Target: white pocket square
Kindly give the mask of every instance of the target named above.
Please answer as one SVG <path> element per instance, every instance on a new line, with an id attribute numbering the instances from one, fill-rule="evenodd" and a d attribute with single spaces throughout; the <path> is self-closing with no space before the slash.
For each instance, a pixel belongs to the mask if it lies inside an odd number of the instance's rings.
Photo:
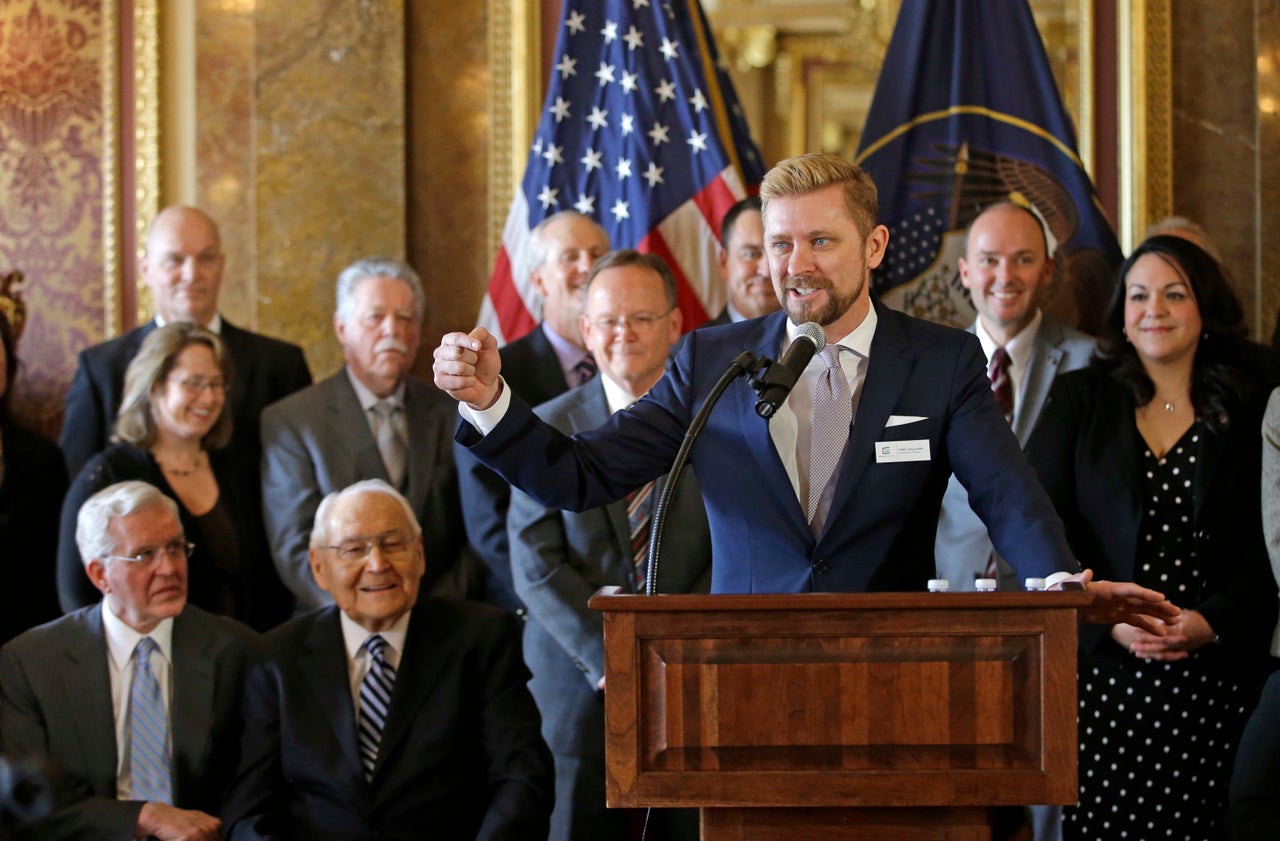
<path id="1" fill-rule="evenodd" d="M 885 429 L 926 420 L 928 417 L 920 416 L 908 416 L 890 415 L 885 425 Z"/>

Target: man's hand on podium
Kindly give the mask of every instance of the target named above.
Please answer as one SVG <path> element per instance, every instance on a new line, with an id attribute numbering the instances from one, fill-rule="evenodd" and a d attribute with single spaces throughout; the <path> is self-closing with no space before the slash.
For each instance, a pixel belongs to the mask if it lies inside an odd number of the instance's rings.
<path id="1" fill-rule="evenodd" d="M 1130 582 L 1094 581 L 1092 570 L 1087 570 L 1066 580 L 1082 583 L 1092 598 L 1091 604 L 1081 611 L 1085 621 L 1110 625 L 1127 624 L 1140 628 L 1157 637 L 1162 637 L 1170 634 L 1170 626 L 1176 622 L 1182 610 L 1167 600 L 1163 594 Z M 1062 589 L 1062 582 L 1049 589 Z"/>

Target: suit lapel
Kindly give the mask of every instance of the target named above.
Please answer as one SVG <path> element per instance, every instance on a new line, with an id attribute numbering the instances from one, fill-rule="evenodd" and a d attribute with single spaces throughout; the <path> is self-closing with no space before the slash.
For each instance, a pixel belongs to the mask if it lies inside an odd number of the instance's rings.
<path id="1" fill-rule="evenodd" d="M 254 355 L 246 350 L 246 332 L 229 323 L 224 316 L 222 320 L 220 336 L 235 367 L 231 383 L 230 403 L 234 416 L 240 417 L 239 408 L 245 405 L 248 399 L 249 385 L 252 379 L 251 373 L 255 362 Z"/>
<path id="2" fill-rule="evenodd" d="M 329 440 L 336 442 L 345 452 L 353 467 L 352 476 L 388 480 L 386 469 L 355 391 L 350 382 L 345 368 L 324 382 L 327 392 L 327 418 L 330 428 Z"/>
<path id="3" fill-rule="evenodd" d="M 1025 445 L 1033 429 L 1034 420 L 1038 418 L 1065 354 L 1060 347 L 1063 337 L 1058 325 L 1043 317 L 1033 345 L 1031 357 L 1018 399 L 1013 425 L 1013 430 L 1020 444 Z"/>
<path id="4" fill-rule="evenodd" d="M 888 418 L 906 383 L 914 362 L 914 352 L 907 343 L 896 315 L 888 311 L 874 300 L 878 319 L 870 350 L 870 357 L 844 458 L 824 533 L 839 520 L 835 513 L 844 510 L 863 472 L 872 458 L 875 442 L 885 428 Z"/>
<path id="5" fill-rule="evenodd" d="M 438 431 L 439 417 L 431 413 L 427 393 L 428 386 L 411 379 L 406 382 L 405 397 L 405 416 L 408 439 L 408 473 L 407 496 L 414 511 L 424 511 L 431 482 L 431 471 L 439 460 L 438 443 L 442 438 Z"/>
<path id="6" fill-rule="evenodd" d="M 343 636 L 336 607 L 331 607 L 317 616 L 303 643 L 300 659 L 302 669 L 315 695 L 316 708 L 327 721 L 348 765 L 348 775 L 364 783 L 364 771 L 358 752 L 355 716 Z M 367 787 L 362 787 L 362 797 L 367 797 Z"/>
<path id="7" fill-rule="evenodd" d="M 627 516 L 627 502 L 625 498 L 603 506 L 601 512 L 613 534 L 614 544 L 624 550 L 619 557 L 607 552 L 600 560 L 604 581 L 625 582 L 629 592 L 634 590 L 634 577 L 630 562 L 630 527 Z M 599 374 L 590 382 L 565 399 L 574 401 L 565 411 L 569 433 L 594 429 L 605 422 L 610 414 L 604 388 L 600 379 L 605 374 Z M 655 484 L 654 495 L 655 505 L 660 485 Z"/>
<path id="8" fill-rule="evenodd" d="M 746 441 L 745 451 L 756 462 L 760 478 L 758 485 L 773 497 L 775 502 L 806 541 L 812 539 L 807 516 L 798 499 L 769 431 L 769 424 L 755 412 L 757 394 L 745 380 L 732 385 L 724 399 L 734 399 L 733 416 L 738 419 L 740 433 Z M 776 360 L 780 355 L 785 336 L 786 314 L 780 312 L 763 319 L 744 344 L 744 348 L 757 356 Z"/>
<path id="9" fill-rule="evenodd" d="M 1195 432 L 1200 436 L 1201 442 L 1193 478 L 1193 520 L 1199 523 L 1199 518 L 1218 467 L 1222 463 L 1227 440 L 1225 434 L 1215 434 L 1202 427 Z"/>
<path id="10" fill-rule="evenodd" d="M 199 784 L 199 769 L 204 768 L 210 748 L 208 738 L 212 728 L 215 673 L 215 656 L 209 649 L 214 644 L 194 626 L 196 617 L 184 613 L 175 618 L 173 633 L 173 696 L 171 714 L 171 736 L 173 745 L 175 798 L 182 803 L 190 792 L 185 789 Z M 187 777 L 188 770 L 197 775 L 192 778 Z"/>
<path id="11" fill-rule="evenodd" d="M 71 723 L 86 761 L 84 766 L 91 769 L 90 778 L 94 783 L 96 794 L 114 797 L 118 758 L 111 695 L 107 647 L 101 618 L 102 603 L 79 617 L 75 630 L 76 636 L 67 643 L 67 667 L 63 671 L 63 687 L 72 716 Z M 98 790 L 97 780 L 109 784 L 109 790 Z"/>
<path id="12" fill-rule="evenodd" d="M 438 644 L 445 631 L 427 610 L 415 609 L 412 613 L 388 713 L 379 748 L 374 770 L 375 781 L 417 720 L 421 709 L 434 689 L 439 684 L 438 677 L 452 651 L 449 647 Z"/>

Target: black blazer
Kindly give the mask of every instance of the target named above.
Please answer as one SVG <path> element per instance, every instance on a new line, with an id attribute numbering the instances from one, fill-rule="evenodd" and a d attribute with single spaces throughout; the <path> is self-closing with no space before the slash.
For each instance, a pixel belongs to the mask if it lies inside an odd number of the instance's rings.
<path id="1" fill-rule="evenodd" d="M 510 487 L 501 477 L 485 466 L 466 448 L 455 445 L 454 456 L 458 471 L 464 521 L 469 542 L 489 570 L 488 601 L 511 610 L 523 609 L 523 604 L 515 592 L 511 572 L 506 521 L 511 495 Z M 569 387 L 554 349 L 540 325 L 524 337 L 506 345 L 500 351 L 503 377 L 507 384 L 531 406 L 536 406 L 568 391 Z"/>
<path id="2" fill-rule="evenodd" d="M 37 839 L 132 839 L 142 802 L 116 800 L 117 751 L 106 643 L 99 603 L 27 632 L 0 649 L 0 728 L 4 750 L 14 756 L 46 755 L 67 775 L 54 814 L 18 837 Z M 235 622 L 189 606 L 174 620 L 172 690 L 170 714 L 175 806 L 218 815 L 224 789 L 235 769 L 240 733 L 239 700 L 244 669 L 254 633 Z"/>
<path id="3" fill-rule="evenodd" d="M 6 582 L 0 607 L 0 644 L 32 627 L 55 618 L 59 615 L 55 584 L 55 566 L 59 517 L 68 482 L 61 452 L 50 440 L 6 422 L 0 429 L 4 447 L 4 476 L 0 484 L 0 546 L 4 557 Z"/>
<path id="4" fill-rule="evenodd" d="M 1142 512 L 1141 454 L 1146 449 L 1134 421 L 1135 404 L 1131 394 L 1098 365 L 1058 376 L 1027 448 L 1028 457 L 1062 517 L 1071 546 L 1082 566 L 1093 569 L 1097 578 L 1133 581 Z M 1194 533 L 1198 558 L 1210 569 L 1204 591 L 1184 602 L 1174 593 L 1165 594 L 1179 606 L 1201 612 L 1221 639 L 1223 652 L 1265 658 L 1277 617 L 1277 586 L 1270 569 L 1261 527 L 1260 484 L 1261 414 L 1266 394 L 1254 395 L 1232 409 L 1230 426 L 1223 434 L 1203 433 L 1193 481 Z M 1081 644 L 1088 653 L 1104 656 L 1127 656 L 1110 638 L 1106 626 L 1092 625 L 1082 628 Z"/>
<path id="5" fill-rule="evenodd" d="M 252 502 L 256 497 L 246 492 L 242 475 L 234 470 L 225 450 L 209 453 L 221 500 L 226 505 L 235 527 L 237 553 L 235 569 L 226 574 L 215 569 L 208 555 L 201 557 L 201 548 L 210 549 L 197 522 L 175 493 L 151 453 L 130 444 L 113 444 L 91 458 L 72 483 L 62 509 L 58 546 L 57 577 L 59 602 L 64 613 L 101 601 L 101 594 L 88 578 L 74 537 L 79 509 L 90 496 L 114 483 L 127 480 L 142 480 L 155 486 L 178 504 L 180 520 L 187 538 L 198 546 L 189 564 L 189 603 L 219 613 L 221 590 L 228 587 L 235 601 L 234 617 L 258 629 L 273 627 L 289 615 L 292 603 L 287 594 L 281 596 L 282 589 L 261 536 L 260 514 Z"/>
<path id="6" fill-rule="evenodd" d="M 338 608 L 331 606 L 298 616 L 263 638 L 261 661 L 249 669 L 243 705 L 245 727 L 242 758 L 223 813 L 228 839 L 432 839 L 436 841 L 525 841 L 547 837 L 552 800 L 551 757 L 539 733 L 539 715 L 525 685 L 530 676 L 521 659 L 516 618 L 488 605 L 426 597 L 413 610 L 372 781 L 367 783 L 357 749 L 355 713 Z"/>

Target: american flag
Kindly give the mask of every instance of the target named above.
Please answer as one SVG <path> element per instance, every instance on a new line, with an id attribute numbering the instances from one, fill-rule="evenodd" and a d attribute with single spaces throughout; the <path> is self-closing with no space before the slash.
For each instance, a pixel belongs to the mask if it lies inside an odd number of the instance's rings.
<path id="1" fill-rule="evenodd" d="M 615 248 L 630 247 L 665 257 L 680 281 L 680 303 L 686 327 L 697 326 L 724 304 L 724 289 L 718 273 L 716 246 L 722 216 L 734 203 L 756 189 L 764 171 L 759 151 L 749 136 L 742 109 L 714 45 L 706 17 L 696 0 L 566 0 L 554 55 L 551 82 L 520 190 L 515 196 L 479 322 L 505 342 L 520 337 L 539 323 L 541 302 L 529 281 L 524 249 L 531 228 L 556 211 L 575 209 L 602 223 Z"/>

